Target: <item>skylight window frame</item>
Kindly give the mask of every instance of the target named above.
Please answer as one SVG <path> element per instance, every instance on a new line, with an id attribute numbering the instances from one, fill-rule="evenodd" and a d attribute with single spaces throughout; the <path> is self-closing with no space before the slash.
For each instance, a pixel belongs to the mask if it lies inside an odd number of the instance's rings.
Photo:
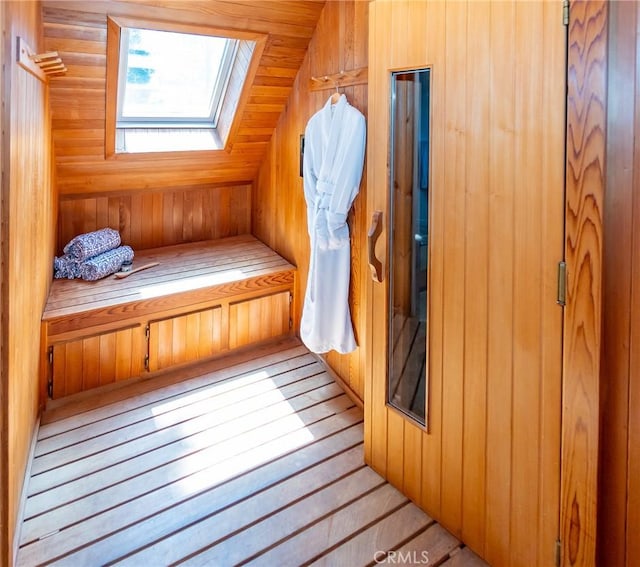
<path id="1" fill-rule="evenodd" d="M 254 82 L 269 35 L 266 33 L 233 29 L 220 28 L 213 25 L 156 20 L 141 17 L 107 14 L 106 102 L 104 156 L 108 160 L 139 160 L 186 157 L 194 154 L 213 155 L 221 151 L 230 152 L 244 115 L 244 109 L 249 100 Z M 193 34 L 208 35 L 237 40 L 237 50 L 231 63 L 231 70 L 220 108 L 216 128 L 202 128 L 189 124 L 146 124 L 141 128 L 130 127 L 124 128 L 117 125 L 117 108 L 121 31 L 124 27 Z M 209 131 L 211 142 L 204 145 L 202 135 Z M 130 134 L 136 136 L 135 148 L 129 146 Z M 184 138 L 191 133 L 195 136 L 193 145 Z M 147 136 L 148 149 L 144 149 L 145 144 L 142 139 Z"/>
<path id="2" fill-rule="evenodd" d="M 147 27 L 122 26 L 120 38 L 118 72 L 117 107 L 116 128 L 207 128 L 216 129 L 220 114 L 222 103 L 230 78 L 231 71 L 238 48 L 239 39 L 213 34 L 192 33 L 180 31 L 153 29 L 155 31 L 169 33 L 180 33 L 186 35 L 203 35 L 220 38 L 226 41 L 222 59 L 211 95 L 210 106 L 211 110 L 208 117 L 195 116 L 189 117 L 176 117 L 122 116 L 122 111 L 126 89 L 129 52 L 129 38 L 131 30 L 144 29 L 152 29 Z"/>

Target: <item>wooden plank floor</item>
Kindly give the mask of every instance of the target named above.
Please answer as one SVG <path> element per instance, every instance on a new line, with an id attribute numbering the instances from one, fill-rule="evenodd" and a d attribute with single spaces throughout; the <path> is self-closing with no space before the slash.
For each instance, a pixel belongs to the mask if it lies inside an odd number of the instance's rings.
<path id="1" fill-rule="evenodd" d="M 58 401 L 43 414 L 27 489 L 28 494 L 21 528 L 18 566 L 51 564 L 76 566 L 113 565 L 151 566 L 175 564 L 288 566 L 301 565 L 355 566 L 382 563 L 444 565 L 485 565 L 476 556 L 363 463 L 363 436 L 362 413 L 335 383 L 320 362 L 291 337 L 213 361 L 116 388 L 84 393 L 71 400 Z"/>

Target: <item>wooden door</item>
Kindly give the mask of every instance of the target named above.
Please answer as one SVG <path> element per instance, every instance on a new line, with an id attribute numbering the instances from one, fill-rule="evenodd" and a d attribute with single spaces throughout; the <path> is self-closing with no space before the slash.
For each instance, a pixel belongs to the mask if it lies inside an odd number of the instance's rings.
<path id="1" fill-rule="evenodd" d="M 389 87 L 391 70 L 431 67 L 430 208 L 428 307 L 428 421 L 426 430 L 386 405 L 388 279 L 368 285 L 365 408 L 365 457 L 368 463 L 494 566 L 554 565 L 559 528 L 562 336 L 562 308 L 557 305 L 557 264 L 563 257 L 566 54 L 561 2 L 377 1 L 370 5 L 368 160 L 368 215 L 379 209 L 388 220 Z M 390 226 L 385 226 L 376 251 L 387 270 L 389 261 L 386 240 Z"/>

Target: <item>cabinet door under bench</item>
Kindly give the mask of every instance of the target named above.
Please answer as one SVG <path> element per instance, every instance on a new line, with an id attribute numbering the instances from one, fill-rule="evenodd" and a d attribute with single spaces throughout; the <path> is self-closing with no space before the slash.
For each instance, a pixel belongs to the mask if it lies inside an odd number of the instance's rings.
<path id="1" fill-rule="evenodd" d="M 116 330 L 56 343 L 49 347 L 50 367 L 50 374 L 48 378 L 48 396 L 54 399 L 141 375 L 144 367 L 145 347 L 144 327 L 140 323 Z"/>
<path id="2" fill-rule="evenodd" d="M 148 341 L 147 368 L 152 372 L 211 357 L 222 352 L 288 334 L 291 328 L 291 309 L 292 293 L 286 291 L 245 299 L 235 302 L 224 302 L 220 305 L 176 316 L 150 321 L 147 332 Z"/>
<path id="3" fill-rule="evenodd" d="M 292 327 L 291 312 L 292 294 L 287 291 L 231 303 L 229 304 L 229 335 L 228 340 L 230 348 L 236 348 L 287 334 Z"/>
<path id="4" fill-rule="evenodd" d="M 216 306 L 176 316 L 150 321 L 147 331 L 148 348 L 146 362 L 147 369 L 152 372 L 170 367 L 203 359 L 210 357 L 228 348 L 228 342 L 223 331 L 223 309 L 221 305 Z"/>

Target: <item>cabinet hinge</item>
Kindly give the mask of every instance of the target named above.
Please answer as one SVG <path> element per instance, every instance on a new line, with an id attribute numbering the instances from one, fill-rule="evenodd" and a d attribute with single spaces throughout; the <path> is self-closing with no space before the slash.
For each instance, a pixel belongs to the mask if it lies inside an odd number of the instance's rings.
<path id="1" fill-rule="evenodd" d="M 289 294 L 290 312 L 290 316 L 291 314 L 291 312 L 293 300 L 293 295 L 291 291 L 290 290 Z M 290 317 L 289 320 L 289 329 L 292 329 L 293 327 L 293 321 L 292 317 Z"/>
<path id="2" fill-rule="evenodd" d="M 555 565 L 556 567 L 560 567 L 561 563 L 561 551 L 562 547 L 560 538 L 556 540 L 555 549 Z"/>
<path id="3" fill-rule="evenodd" d="M 563 0 L 562 10 L 563 16 L 563 25 L 568 26 L 569 24 L 569 16 L 570 12 L 569 5 L 569 0 Z"/>
<path id="4" fill-rule="evenodd" d="M 47 381 L 47 394 L 50 399 L 53 399 L 53 347 L 49 347 L 48 352 L 49 369 Z"/>
<path id="5" fill-rule="evenodd" d="M 147 350 L 146 354 L 144 358 L 144 369 L 148 371 L 149 371 L 150 363 L 150 326 L 148 323 L 145 328 L 145 337 L 147 345 Z"/>
<path id="6" fill-rule="evenodd" d="M 561 260 L 558 264 L 557 297 L 557 303 L 564 307 L 566 304 L 566 262 Z"/>

